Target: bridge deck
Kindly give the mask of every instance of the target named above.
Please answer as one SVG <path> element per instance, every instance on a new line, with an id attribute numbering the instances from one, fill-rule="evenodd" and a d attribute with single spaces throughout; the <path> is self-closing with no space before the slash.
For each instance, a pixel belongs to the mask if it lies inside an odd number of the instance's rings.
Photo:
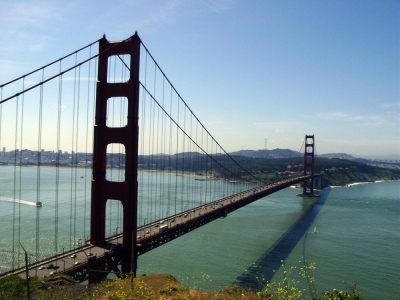
<path id="1" fill-rule="evenodd" d="M 303 176 L 289 179 L 287 179 L 273 184 L 262 186 L 218 200 L 158 221 L 139 227 L 137 231 L 135 251 L 140 255 L 160 246 L 163 244 L 221 217 L 225 217 L 230 213 L 240 208 L 277 191 L 308 179 L 311 176 Z M 80 274 L 74 277 L 80 281 L 87 279 L 89 264 L 95 265 L 101 261 L 113 258 L 118 255 L 118 251 L 122 250 L 122 233 L 108 239 L 106 245 L 98 246 L 89 244 L 62 254 L 37 262 L 28 266 L 29 270 L 29 276 L 47 277 L 56 274 Z M 23 278 L 26 278 L 25 267 L 0 275 L 17 274 Z M 48 267 L 51 263 L 56 269 Z M 97 271 L 104 272 L 102 269 Z"/>
<path id="2" fill-rule="evenodd" d="M 305 180 L 312 176 L 301 176 L 284 180 L 273 184 L 257 187 L 244 192 L 229 196 L 224 198 L 172 216 L 168 218 L 138 228 L 136 250 L 139 256 L 163 244 L 221 217 L 225 217 L 230 213 L 240 208 L 277 191 Z"/>

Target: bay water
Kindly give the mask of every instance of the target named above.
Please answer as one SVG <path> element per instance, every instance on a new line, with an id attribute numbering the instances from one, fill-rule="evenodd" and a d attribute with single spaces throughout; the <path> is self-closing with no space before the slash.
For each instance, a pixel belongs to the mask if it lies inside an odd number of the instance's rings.
<path id="1" fill-rule="evenodd" d="M 296 276 L 297 270 L 305 264 L 314 263 L 317 269 L 309 274 L 314 278 L 317 295 L 321 296 L 322 292 L 335 289 L 351 291 L 350 286 L 355 286 L 365 299 L 395 299 L 400 297 L 400 181 L 386 181 L 383 182 L 325 189 L 313 207 L 309 211 L 310 199 L 296 196 L 299 191 L 291 188 L 287 188 L 255 202 L 229 215 L 224 219 L 219 219 L 157 249 L 139 257 L 139 274 L 166 273 L 172 274 L 185 284 L 213 290 L 233 284 L 254 287 L 254 282 L 259 282 L 261 277 L 269 281 L 282 281 L 282 273 L 278 270 L 283 259 L 286 268 L 297 267 L 293 274 L 293 279 L 300 280 L 299 289 L 305 289 L 304 298 L 312 298 L 312 292 L 307 281 Z M 266 261 L 271 269 L 262 266 Z M 249 274 L 253 280 L 245 281 Z M 300 232 L 301 236 L 295 236 L 296 231 Z M 254 267 L 257 272 L 248 272 Z M 308 229 L 302 228 L 308 224 Z"/>
<path id="2" fill-rule="evenodd" d="M 400 181 L 386 181 L 374 183 L 324 189 L 320 198 L 316 199 L 296 196 L 300 191 L 292 188 L 285 189 L 259 200 L 228 215 L 166 244 L 139 257 L 137 275 L 170 273 L 185 285 L 213 290 L 234 284 L 253 287 L 258 277 L 270 281 L 282 281 L 281 263 L 282 259 L 286 267 L 293 266 L 302 267 L 304 262 L 316 264 L 316 270 L 310 274 L 314 277 L 318 296 L 327 289 L 349 290 L 348 285 L 357 284 L 357 289 L 367 299 L 394 299 L 400 296 Z M 17 263 L 22 263 L 22 257 L 14 240 L 19 240 L 32 255 L 32 259 L 40 259 L 56 252 L 61 252 L 77 245 L 89 235 L 91 170 L 82 169 L 78 170 L 59 169 L 58 189 L 55 193 L 55 168 L 41 168 L 40 198 L 44 206 L 36 209 L 37 189 L 37 172 L 35 167 L 0 166 L 0 272 L 6 271 L 18 252 Z M 121 218 L 117 217 L 107 223 L 107 236 L 120 231 Z M 232 189 L 232 184 L 217 185 L 209 200 L 222 195 L 221 190 Z M 196 190 L 202 183 L 191 178 L 182 188 Z M 312 297 L 308 282 L 300 279 L 300 288 L 306 289 L 305 297 Z M 121 214 L 120 207 L 111 201 L 112 214 Z M 36 242 L 36 228 L 40 229 L 40 246 Z M 249 187 L 236 184 L 235 189 L 239 191 Z M 149 217 L 142 216 L 140 222 L 150 222 Z M 189 204 L 181 202 L 181 209 L 186 208 Z M 163 212 L 169 214 L 170 210 L 167 206 Z M 194 206 L 201 201 L 191 200 Z M 54 219 L 59 218 L 55 229 Z M 58 207 L 58 216 L 53 212 Z M 57 241 L 53 240 L 57 231 Z M 162 183 L 168 185 L 168 179 Z M 144 199 L 150 195 L 141 195 Z M 145 177 L 148 182 L 152 177 Z"/>

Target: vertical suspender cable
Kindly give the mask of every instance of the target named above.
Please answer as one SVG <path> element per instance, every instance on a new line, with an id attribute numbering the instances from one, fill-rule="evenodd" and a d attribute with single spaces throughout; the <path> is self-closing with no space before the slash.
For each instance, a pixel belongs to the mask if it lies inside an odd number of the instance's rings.
<path id="1" fill-rule="evenodd" d="M 151 106 L 151 129 L 149 141 L 149 146 L 151 154 L 151 170 L 152 168 L 151 177 L 151 195 L 150 193 L 152 208 L 152 215 L 157 215 L 157 201 L 155 200 L 157 193 L 157 178 L 158 174 L 157 174 L 155 165 L 156 165 L 156 141 L 157 136 L 156 131 L 156 126 L 157 122 L 156 117 L 156 106 L 154 102 L 155 101 L 151 101 L 150 108 Z M 157 92 L 156 91 L 156 70 L 154 67 L 153 89 L 153 93 Z"/>
<path id="2" fill-rule="evenodd" d="M 144 160 L 146 151 L 145 150 L 145 139 L 146 121 L 146 95 L 142 87 L 142 92 L 140 105 L 141 111 L 141 123 L 140 130 L 141 128 L 140 143 L 140 152 L 142 156 L 142 169 L 145 169 L 146 161 Z M 140 178 L 139 183 L 139 189 L 141 192 L 142 199 L 138 199 L 138 203 L 140 208 L 140 215 L 144 220 L 150 221 L 150 217 L 148 209 L 148 206 L 144 207 L 145 199 L 148 200 L 144 197 L 145 187 L 144 180 L 145 172 L 142 170 L 139 174 Z M 144 70 L 140 74 L 144 73 L 144 82 L 146 82 L 147 74 L 147 53 L 146 51 Z"/>
<path id="3" fill-rule="evenodd" d="M 181 209 L 179 210 L 183 211 L 184 209 L 184 198 L 185 192 L 184 194 L 185 185 L 184 187 L 185 177 L 185 173 L 184 175 L 185 169 L 185 157 L 183 157 L 182 162 L 182 168 L 181 193 Z M 184 123 L 183 128 L 186 133 L 186 108 L 184 105 L 183 117 L 183 121 Z M 185 141 L 186 142 L 185 138 L 185 134 L 182 135 L 183 140 L 182 143 L 183 147 L 182 150 L 183 155 L 185 155 L 186 149 Z"/>
<path id="4" fill-rule="evenodd" d="M 19 97 L 17 97 L 16 100 L 16 107 L 15 112 L 16 110 L 15 121 L 15 130 L 14 143 L 15 141 L 14 150 L 15 148 L 14 155 L 14 177 L 13 190 L 14 188 L 13 195 L 14 195 L 13 200 L 13 239 L 12 254 L 13 256 L 12 269 L 15 269 L 15 241 L 16 221 L 15 217 L 16 213 L 16 200 L 17 202 L 16 195 L 16 183 L 17 177 L 16 179 L 17 173 L 17 145 L 18 125 L 18 115 Z"/>
<path id="5" fill-rule="evenodd" d="M 196 122 L 195 136 L 195 140 L 197 144 L 196 146 L 197 150 L 195 154 L 196 156 L 195 163 L 196 165 L 195 170 L 197 170 L 195 174 L 196 177 L 197 175 L 197 174 L 200 169 L 200 155 L 198 147 L 198 122 Z M 192 207 L 193 209 L 196 205 L 195 206 L 196 195 L 199 197 L 201 197 L 200 193 L 198 191 L 198 181 L 195 181 L 195 192 L 196 190 L 195 196 L 192 200 Z"/>
<path id="6" fill-rule="evenodd" d="M 85 147 L 85 161 L 84 168 L 85 170 L 84 175 L 84 196 L 83 203 L 84 201 L 83 210 L 83 234 L 85 238 L 86 236 L 86 216 L 87 194 L 87 180 L 88 158 L 88 140 L 89 118 L 89 113 L 90 93 L 91 71 L 91 60 L 89 60 L 88 65 L 88 82 L 87 89 L 86 110 L 86 127 L 85 142 L 86 140 Z M 92 47 L 90 45 L 89 52 L 89 57 L 91 57 L 91 49 Z"/>
<path id="7" fill-rule="evenodd" d="M 69 228 L 70 244 L 73 244 L 73 248 L 76 248 L 76 243 L 75 236 L 73 233 L 73 192 L 74 172 L 73 163 L 74 159 L 74 155 L 75 121 L 75 117 L 76 97 L 77 74 L 76 76 L 77 70 L 78 69 L 74 68 L 74 79 L 73 102 L 73 107 L 72 116 L 73 114 L 72 123 L 72 129 L 71 144 L 72 142 L 71 151 L 71 155 L 70 182 L 70 201 L 69 224 Z M 75 54 L 75 67 L 77 63 L 77 54 Z"/>
<path id="8" fill-rule="evenodd" d="M 195 153 L 194 155 L 195 149 L 195 145 L 192 146 L 194 146 L 193 151 L 190 145 L 192 145 L 192 143 L 189 143 L 189 150 L 191 154 L 191 160 L 190 158 L 191 167 L 190 171 L 191 170 L 193 174 L 193 176 L 195 176 L 195 163 L 194 158 L 195 160 Z M 188 196 L 188 208 L 191 208 L 191 206 L 189 206 L 190 202 L 194 200 L 193 199 L 195 191 L 192 185 L 190 184 L 192 180 L 191 177 L 192 176 L 189 176 L 188 181 L 188 190 L 189 188 L 191 192 Z M 193 139 L 193 116 L 191 113 L 190 120 L 190 135 Z M 193 183 L 195 182 L 194 179 L 195 177 L 193 177 Z M 190 195 L 190 199 L 189 197 Z"/>
<path id="9" fill-rule="evenodd" d="M 95 103 L 96 101 L 97 81 L 96 81 L 98 70 L 98 57 L 97 55 L 95 60 L 94 67 L 94 77 L 93 92 L 93 96 L 92 115 L 93 125 L 94 123 L 96 111 L 96 107 Z M 92 133 L 92 141 L 91 145 L 93 145 L 94 141 L 94 136 Z M 92 152 L 94 151 L 92 148 Z M 92 158 L 93 160 L 93 157 Z"/>
<path id="10" fill-rule="evenodd" d="M 149 129 L 147 128 L 150 120 L 150 117 L 147 116 L 151 114 L 151 109 L 149 109 L 149 113 L 148 114 L 147 103 L 147 93 L 143 92 L 143 98 L 142 103 L 144 114 L 143 120 L 144 126 L 142 130 L 143 134 L 143 154 L 147 152 L 149 156 L 151 154 L 150 149 L 146 149 L 147 143 L 146 145 L 145 133 L 147 136 L 149 140 L 150 138 L 150 127 Z M 145 175 L 147 180 L 146 189 L 146 215 L 147 215 L 149 219 L 153 217 L 151 214 L 150 204 L 150 200 L 152 199 L 149 198 L 150 192 L 150 186 L 151 184 L 149 178 L 150 180 L 150 157 L 147 158 L 146 167 L 147 171 Z M 144 75 L 144 81 L 145 87 L 147 84 L 147 74 L 148 70 L 147 63 L 148 63 L 147 58 L 147 52 L 146 54 L 145 66 Z"/>
<path id="11" fill-rule="evenodd" d="M 57 148 L 56 157 L 56 179 L 55 202 L 55 216 L 54 214 L 55 222 L 55 226 L 54 231 L 55 229 L 54 239 L 55 243 L 54 244 L 54 253 L 58 251 L 58 213 L 59 198 L 60 180 L 60 154 L 61 148 L 60 150 L 61 134 L 61 108 L 62 100 L 63 78 L 62 74 L 59 78 L 58 94 L 57 115 L 57 141 L 56 150 Z M 60 73 L 62 68 L 62 61 L 60 61 Z M 71 241 L 69 244 L 69 249 L 71 249 Z"/>
<path id="12" fill-rule="evenodd" d="M 149 156 L 150 154 L 148 168 L 150 172 L 148 178 L 149 176 L 148 188 L 148 192 L 150 203 L 150 216 L 154 215 L 153 212 L 153 197 L 152 193 L 153 189 L 152 187 L 153 177 L 153 169 L 152 171 L 153 165 L 153 151 L 151 143 L 151 142 L 153 138 L 152 132 L 153 134 L 153 101 L 150 101 L 149 106 L 149 115 L 148 113 L 149 119 L 149 130 L 148 134 L 149 138 L 148 137 L 148 142 Z"/>
<path id="13" fill-rule="evenodd" d="M 166 151 L 165 153 L 166 134 L 165 129 L 166 131 L 166 120 L 165 115 L 166 114 L 162 113 L 161 118 L 161 166 L 164 167 L 165 165 L 165 159 Z M 159 207 L 160 213 L 162 212 L 163 202 L 163 195 L 165 195 L 165 190 L 164 192 L 165 184 L 165 176 L 170 176 L 168 175 L 163 175 L 161 178 L 160 187 L 161 187 L 159 195 Z M 165 79 L 163 76 L 162 91 L 162 105 L 164 108 L 165 100 Z"/>
<path id="14" fill-rule="evenodd" d="M 178 161 L 180 156 L 178 155 L 179 151 L 179 129 L 177 126 L 176 137 L 176 155 L 177 153 L 175 160 L 175 170 L 176 174 L 175 179 L 175 184 L 174 203 L 175 205 L 174 210 L 174 214 L 178 213 L 177 212 L 177 196 L 178 192 L 177 190 L 178 186 L 177 182 L 178 168 Z M 179 116 L 180 118 L 179 109 L 179 97 L 177 100 L 177 119 L 176 121 L 179 125 Z"/>
<path id="15" fill-rule="evenodd" d="M 169 153 L 168 151 L 169 157 L 169 168 L 172 172 L 172 150 L 173 136 L 172 138 L 173 133 L 172 126 L 173 123 L 171 119 L 170 118 L 169 140 L 168 145 L 169 143 Z M 168 176 L 168 201 L 167 210 L 170 210 L 171 200 L 171 176 Z M 170 113 L 172 113 L 172 89 L 171 87 L 170 94 Z"/>
<path id="16" fill-rule="evenodd" d="M 161 192 L 161 185 L 159 185 L 161 181 L 160 166 L 159 168 L 160 163 L 160 159 L 159 154 L 160 156 L 160 151 L 158 147 L 160 142 L 160 109 L 157 105 L 156 107 L 157 111 L 157 120 L 156 122 L 157 126 L 155 126 L 156 130 L 156 135 L 155 140 L 156 146 L 155 150 L 156 158 L 156 164 L 155 169 L 159 171 L 156 172 L 156 177 L 155 190 L 156 192 L 154 196 L 154 205 L 157 209 L 157 197 Z M 157 71 L 155 68 L 154 83 L 154 95 L 156 94 L 156 90 L 155 86 L 156 86 Z M 157 210 L 156 211 L 155 209 L 154 214 L 155 216 L 157 214 Z M 158 211 L 159 209 L 160 211 L 160 206 L 158 206 Z"/>
<path id="17" fill-rule="evenodd" d="M 24 115 L 24 99 L 25 94 L 22 95 L 21 104 L 21 119 L 20 140 L 20 149 L 19 156 L 20 154 L 19 165 L 19 185 L 18 192 L 19 190 L 18 203 L 18 241 L 20 244 L 21 240 L 21 202 L 20 202 L 22 198 L 22 164 L 23 142 L 23 135 Z M 23 79 L 23 90 L 25 86 L 25 76 Z"/>
<path id="18" fill-rule="evenodd" d="M 37 191 L 36 189 L 37 194 L 36 201 L 37 203 L 41 202 L 40 191 L 41 193 L 40 187 L 41 189 L 41 157 L 42 153 L 41 152 L 42 130 L 42 124 L 43 102 L 43 96 L 44 92 L 43 89 L 43 85 L 40 86 L 39 107 L 39 117 L 38 140 L 38 150 L 37 173 Z M 40 242 L 40 209 L 36 209 L 36 261 L 39 260 Z M 42 69 L 42 82 L 44 79 L 44 69 Z"/>
<path id="19" fill-rule="evenodd" d="M 80 101 L 80 94 L 81 72 L 81 67 L 79 64 L 78 69 L 78 79 L 77 96 L 76 117 L 76 130 L 75 153 L 73 166 L 75 171 L 74 180 L 74 213 L 73 211 L 74 219 L 74 235 L 75 239 L 77 237 L 77 233 L 76 231 L 77 229 L 76 225 L 77 221 L 77 187 L 78 173 L 77 175 L 78 169 L 78 160 L 77 162 L 78 157 L 79 127 L 79 123 Z"/>
<path id="20" fill-rule="evenodd" d="M 153 181 L 153 154 L 154 156 L 153 149 L 151 143 L 153 139 L 153 101 L 150 101 L 149 106 L 149 111 L 148 115 L 149 121 L 148 120 L 149 125 L 148 134 L 149 138 L 148 139 L 148 149 L 150 157 L 149 158 L 149 164 L 148 168 L 150 171 L 148 178 L 149 178 L 148 187 L 148 194 L 150 202 L 150 207 L 149 212 L 150 210 L 150 215 L 153 216 L 153 193 L 152 195 L 153 189 L 152 183 Z"/>
<path id="21" fill-rule="evenodd" d="M 154 201 L 153 200 L 155 192 L 155 188 L 153 183 L 157 181 L 153 178 L 157 178 L 157 174 L 154 169 L 154 165 L 155 149 L 154 145 L 155 141 L 155 112 L 156 106 L 152 100 L 150 103 L 151 116 L 150 120 L 151 122 L 150 126 L 151 128 L 149 141 L 149 145 L 151 156 L 151 170 L 152 168 L 151 177 L 151 190 L 150 194 L 152 210 L 152 215 L 156 215 L 157 214 L 157 210 L 156 201 Z M 154 92 L 155 94 L 156 82 L 156 72 L 154 72 L 154 79 L 153 84 Z M 154 202 L 154 206 L 153 207 L 153 202 Z M 153 211 L 154 208 L 154 213 Z"/>

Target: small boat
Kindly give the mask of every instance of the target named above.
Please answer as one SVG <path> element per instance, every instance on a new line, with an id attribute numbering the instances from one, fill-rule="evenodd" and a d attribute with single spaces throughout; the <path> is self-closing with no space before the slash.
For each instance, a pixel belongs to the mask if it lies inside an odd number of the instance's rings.
<path id="1" fill-rule="evenodd" d="M 316 234 L 317 232 L 316 227 L 314 227 L 314 229 L 313 233 Z"/>
<path id="2" fill-rule="evenodd" d="M 42 202 L 36 202 L 35 206 L 38 207 L 42 207 Z"/>
<path id="3" fill-rule="evenodd" d="M 84 178 L 84 176 L 80 176 L 80 178 Z"/>

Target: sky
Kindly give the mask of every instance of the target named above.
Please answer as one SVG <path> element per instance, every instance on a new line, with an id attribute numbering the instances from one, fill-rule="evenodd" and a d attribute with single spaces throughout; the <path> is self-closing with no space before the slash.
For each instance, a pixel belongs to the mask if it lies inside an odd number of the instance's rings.
<path id="1" fill-rule="evenodd" d="M 222 147 L 229 152 L 247 149 L 285 149 L 300 150 L 305 134 L 314 134 L 317 154 L 332 153 L 345 153 L 357 156 L 368 155 L 400 155 L 400 32 L 400 1 L 344 1 L 312 1 L 198 0 L 194 1 L 172 0 L 57 1 L 1 0 L 0 23 L 0 84 L 52 61 L 106 35 L 109 41 L 123 40 L 137 32 L 145 45 L 188 105 Z"/>

